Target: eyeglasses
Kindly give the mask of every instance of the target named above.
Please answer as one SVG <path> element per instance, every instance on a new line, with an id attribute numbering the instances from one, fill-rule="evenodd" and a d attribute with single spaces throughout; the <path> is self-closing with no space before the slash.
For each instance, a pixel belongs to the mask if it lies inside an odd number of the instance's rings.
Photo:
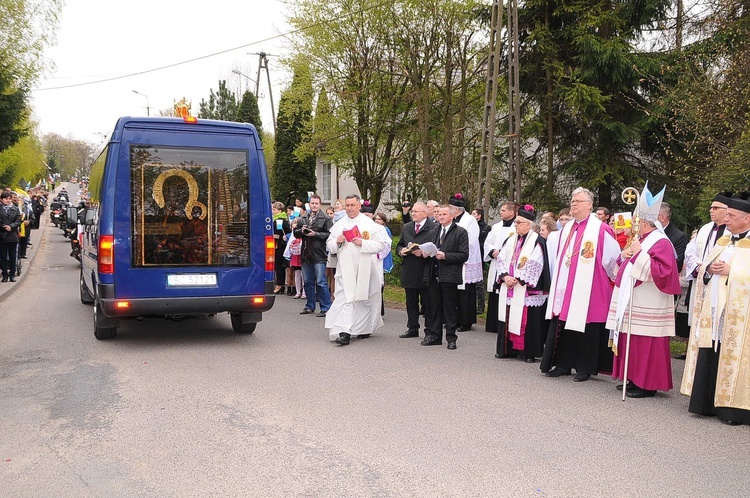
<path id="1" fill-rule="evenodd" d="M 592 202 L 591 201 L 585 200 L 571 200 L 570 203 L 571 205 L 588 202 Z"/>
<path id="2" fill-rule="evenodd" d="M 529 220 L 515 220 L 514 223 L 516 225 L 518 225 L 530 223 L 532 222 Z"/>
<path id="3" fill-rule="evenodd" d="M 712 206 L 708 209 L 713 210 L 727 209 L 726 207 L 720 206 Z"/>

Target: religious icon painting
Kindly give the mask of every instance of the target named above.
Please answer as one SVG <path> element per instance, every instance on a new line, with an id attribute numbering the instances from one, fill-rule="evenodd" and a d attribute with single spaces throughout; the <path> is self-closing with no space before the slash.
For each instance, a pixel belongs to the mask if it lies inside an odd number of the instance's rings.
<path id="1" fill-rule="evenodd" d="M 585 241 L 583 245 L 583 249 L 582 249 L 580 254 L 582 258 L 590 259 L 594 257 L 594 246 L 592 241 Z"/>

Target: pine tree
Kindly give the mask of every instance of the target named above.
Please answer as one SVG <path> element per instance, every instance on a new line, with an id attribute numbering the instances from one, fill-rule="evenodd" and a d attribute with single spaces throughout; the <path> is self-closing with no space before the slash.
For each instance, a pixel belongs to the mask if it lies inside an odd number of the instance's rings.
<path id="1" fill-rule="evenodd" d="M 236 97 L 233 92 L 228 89 L 226 85 L 226 80 L 219 80 L 219 91 L 215 93 L 211 88 L 210 95 L 208 102 L 201 99 L 198 117 L 205 119 L 212 119 L 230 121 L 236 120 L 238 106 Z"/>
<path id="2" fill-rule="evenodd" d="M 263 131 L 261 118 L 258 104 L 256 96 L 248 90 L 243 94 L 242 100 L 238 108 L 235 121 L 253 124 L 257 130 L 260 139 L 263 140 Z"/>
<path id="3" fill-rule="evenodd" d="M 307 191 L 316 191 L 315 160 L 314 155 L 307 153 L 300 154 L 298 150 L 306 135 L 310 123 L 312 111 L 312 87 L 308 68 L 298 65 L 294 72 L 292 84 L 287 90 L 282 93 L 277 121 L 275 141 L 274 186 L 274 198 L 286 203 L 296 196 L 307 197 Z"/>
<path id="4" fill-rule="evenodd" d="M 639 149 L 646 115 L 643 110 L 644 98 L 641 92 L 642 71 L 652 63 L 646 54 L 639 54 L 634 46 L 644 29 L 663 19 L 669 2 L 665 0 L 620 1 L 592 0 L 570 3 L 559 0 L 530 0 L 519 13 L 519 26 L 521 34 L 521 79 L 522 91 L 533 97 L 538 114 L 535 130 L 540 144 L 553 154 L 557 168 L 547 185 L 548 190 L 555 185 L 555 176 L 561 172 L 569 174 L 580 183 L 599 192 L 599 204 L 610 206 L 617 187 L 648 174 L 655 184 L 666 178 L 662 170 L 660 179 L 652 170 L 646 153 Z"/>

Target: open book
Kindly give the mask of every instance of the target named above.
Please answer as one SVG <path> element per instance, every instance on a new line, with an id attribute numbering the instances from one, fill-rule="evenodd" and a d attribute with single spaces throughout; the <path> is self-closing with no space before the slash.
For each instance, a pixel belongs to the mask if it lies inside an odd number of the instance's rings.
<path id="1" fill-rule="evenodd" d="M 359 227 L 355 225 L 354 227 L 348 230 L 345 230 L 341 233 L 344 235 L 347 242 L 351 242 L 353 240 L 357 238 L 361 238 L 362 237 L 360 232 L 358 228 Z"/>
<path id="2" fill-rule="evenodd" d="M 415 250 L 419 249 L 428 256 L 435 256 L 437 253 L 437 248 L 434 243 L 430 242 L 426 242 L 421 244 L 410 243 L 401 251 L 402 255 L 412 254 Z"/>

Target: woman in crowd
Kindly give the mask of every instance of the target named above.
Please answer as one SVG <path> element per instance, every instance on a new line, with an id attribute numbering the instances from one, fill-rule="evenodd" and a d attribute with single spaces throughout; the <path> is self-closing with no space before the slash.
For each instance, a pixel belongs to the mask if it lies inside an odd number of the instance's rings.
<path id="1" fill-rule="evenodd" d="M 291 229 L 288 219 L 284 204 L 277 201 L 272 204 L 273 225 L 275 249 L 275 285 L 274 294 L 283 294 L 285 287 L 285 283 L 286 269 L 289 265 L 287 261 L 283 256 Z"/>
<path id="2" fill-rule="evenodd" d="M 337 255 L 329 253 L 326 265 L 326 276 L 332 301 L 334 299 L 335 287 L 335 275 L 337 263 Z M 335 224 L 338 221 L 346 214 L 343 201 L 341 199 L 337 199 L 332 206 L 328 208 L 327 212 L 332 209 L 333 210 L 332 219 Z"/>

